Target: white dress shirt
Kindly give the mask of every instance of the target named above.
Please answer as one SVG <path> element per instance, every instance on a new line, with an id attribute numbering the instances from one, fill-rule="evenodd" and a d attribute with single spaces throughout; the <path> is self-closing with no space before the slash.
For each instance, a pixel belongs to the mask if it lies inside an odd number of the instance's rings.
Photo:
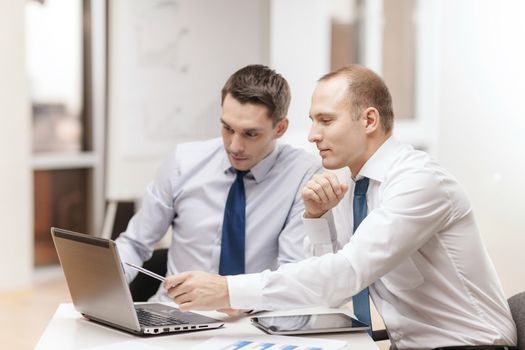
<path id="1" fill-rule="evenodd" d="M 198 270 L 217 273 L 219 266 L 224 208 L 229 190 L 236 177 L 220 139 L 179 145 L 159 170 L 155 180 L 149 185 L 139 210 L 130 221 L 126 230 L 116 241 L 122 260 L 140 265 L 151 256 L 154 244 L 162 238 L 171 224 L 172 228 L 172 241 L 169 249 L 167 274 L 171 275 L 185 271 Z M 253 167 L 244 179 L 246 198 L 246 234 L 245 267 L 247 274 L 276 268 L 281 264 L 301 260 L 305 257 L 302 245 L 304 237 L 302 214 L 304 207 L 301 196 L 301 189 L 314 174 L 322 169 L 319 161 L 304 151 L 278 143 L 272 153 Z M 170 300 L 161 286 L 153 300 Z M 137 273 L 132 269 L 126 267 L 126 278 L 130 282 Z"/>
<path id="2" fill-rule="evenodd" d="M 348 192 L 339 204 L 320 219 L 304 219 L 307 234 L 306 245 L 312 254 L 321 255 L 297 263 L 284 266 L 274 272 L 228 277 L 231 307 L 236 308 L 279 309 L 326 303 L 331 306 L 342 305 L 368 285 L 370 294 L 388 329 L 392 343 L 400 349 L 425 349 L 442 346 L 474 344 L 516 344 L 516 329 L 497 275 L 480 237 L 468 199 L 457 181 L 425 153 L 389 138 L 365 164 L 356 178 L 368 177 L 370 182 L 367 194 L 368 215 L 352 237 L 353 218 L 352 207 L 354 182 L 350 180 Z"/>

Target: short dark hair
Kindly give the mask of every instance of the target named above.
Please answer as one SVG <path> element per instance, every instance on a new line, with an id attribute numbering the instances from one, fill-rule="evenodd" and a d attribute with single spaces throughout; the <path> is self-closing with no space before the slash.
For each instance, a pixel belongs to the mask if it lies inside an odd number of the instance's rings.
<path id="1" fill-rule="evenodd" d="M 352 117 L 358 118 L 360 113 L 365 109 L 369 107 L 373 107 L 377 109 L 380 115 L 380 121 L 385 132 L 390 132 L 393 128 L 393 123 L 394 115 L 391 95 L 385 83 L 381 77 L 371 70 L 365 67 L 356 64 L 352 64 L 325 75 L 318 80 L 319 82 L 329 80 L 335 77 L 343 76 L 347 79 L 348 83 L 347 91 L 349 107 L 354 109 L 355 115 Z"/>
<path id="2" fill-rule="evenodd" d="M 227 81 L 221 91 L 222 96 L 221 105 L 228 94 L 230 95 L 242 104 L 247 103 L 263 105 L 267 107 L 268 111 L 268 117 L 272 120 L 274 125 L 286 117 L 291 99 L 291 94 L 289 86 L 286 80 L 278 73 L 266 66 L 262 65 L 248 65 L 235 72 Z"/>

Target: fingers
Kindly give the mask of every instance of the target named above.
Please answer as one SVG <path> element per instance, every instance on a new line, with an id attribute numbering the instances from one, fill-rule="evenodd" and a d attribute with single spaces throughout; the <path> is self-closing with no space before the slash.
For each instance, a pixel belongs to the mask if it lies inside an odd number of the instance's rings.
<path id="1" fill-rule="evenodd" d="M 174 300 L 182 311 L 187 311 L 192 309 L 197 310 L 209 310 L 230 307 L 229 302 L 229 297 L 226 277 L 207 273 L 199 271 L 189 271 L 173 276 L 169 276 L 164 283 L 164 287 L 168 296 Z"/>
<path id="2" fill-rule="evenodd" d="M 231 317 L 243 316 L 247 310 L 235 309 L 229 308 L 225 308 L 223 309 L 219 309 L 216 311 L 224 313 Z"/>
<path id="3" fill-rule="evenodd" d="M 164 283 L 164 287 L 169 297 L 175 300 L 190 291 L 190 287 L 188 284 L 184 283 L 188 278 L 190 276 L 189 273 L 182 273 L 177 275 L 167 277 Z M 185 300 L 180 300 L 183 301 Z"/>
<path id="4" fill-rule="evenodd" d="M 174 301 L 177 305 L 178 309 L 183 312 L 187 312 L 192 310 L 196 310 L 193 306 L 191 300 L 184 301 L 180 301 L 174 300 Z"/>
<path id="5" fill-rule="evenodd" d="M 339 201 L 339 200 L 343 198 L 344 195 L 348 189 L 348 185 L 345 183 L 340 183 L 339 180 L 336 175 L 332 173 L 327 172 L 322 175 L 325 175 L 327 180 L 329 181 L 329 187 L 326 183 L 323 188 L 324 189 L 330 191 L 331 191 L 331 193 L 335 195 L 335 199 Z"/>
<path id="6" fill-rule="evenodd" d="M 185 283 L 191 276 L 191 274 L 187 272 L 172 276 L 167 277 L 164 283 L 164 287 L 166 290 L 167 294 L 179 307 L 180 311 L 189 311 L 193 306 L 192 302 L 194 298 L 193 297 L 193 288 L 190 283 Z"/>
<path id="7" fill-rule="evenodd" d="M 185 294 L 188 298 L 188 294 L 193 291 L 193 287 L 187 283 L 183 283 L 171 288 L 167 290 L 167 294 L 168 296 L 176 301 L 179 300 L 183 302 L 188 300 L 183 298 L 182 298 Z"/>
<path id="8" fill-rule="evenodd" d="M 307 183 L 306 187 L 316 195 L 319 199 L 319 203 L 324 203 L 328 201 L 328 195 L 324 187 L 326 187 L 327 182 L 322 175 L 316 175 Z"/>
<path id="9" fill-rule="evenodd" d="M 180 303 L 179 303 L 176 301 L 178 305 L 179 310 L 183 312 L 187 312 L 193 310 L 200 310 L 205 308 L 200 307 L 199 304 L 196 303 L 191 301 Z"/>
<path id="10" fill-rule="evenodd" d="M 343 193 L 340 186 L 338 178 L 332 173 L 326 172 L 323 174 L 318 176 L 315 180 L 318 184 L 318 189 L 324 193 L 324 197 L 321 197 L 328 201 L 333 201 L 339 199 Z"/>
<path id="11" fill-rule="evenodd" d="M 181 273 L 179 274 L 166 277 L 166 279 L 163 284 L 163 286 L 166 291 L 178 285 L 183 283 L 189 276 L 190 275 L 186 272 L 187 273 Z"/>
<path id="12" fill-rule="evenodd" d="M 303 200 L 305 201 L 309 200 L 310 201 L 318 202 L 318 203 L 322 202 L 321 198 L 314 190 L 309 187 L 308 188 L 308 184 L 303 188 L 302 192 Z"/>
<path id="13" fill-rule="evenodd" d="M 347 184 L 340 184 L 337 176 L 332 173 L 326 172 L 322 174 L 317 174 L 308 182 L 303 190 L 303 198 L 306 200 L 310 200 L 315 202 L 328 204 L 336 202 L 337 203 L 344 195 L 348 188 Z"/>
<path id="14" fill-rule="evenodd" d="M 172 297 L 173 301 L 180 306 L 181 305 L 183 305 L 193 301 L 194 299 L 191 294 L 192 293 L 186 292 L 188 293 L 181 293 L 174 297 Z"/>
<path id="15" fill-rule="evenodd" d="M 335 174 L 328 172 L 321 174 L 315 174 L 307 183 L 302 192 L 303 199 L 305 206 L 305 217 L 310 218 L 320 217 L 327 211 L 336 206 L 348 189 L 348 185 L 340 182 Z"/>

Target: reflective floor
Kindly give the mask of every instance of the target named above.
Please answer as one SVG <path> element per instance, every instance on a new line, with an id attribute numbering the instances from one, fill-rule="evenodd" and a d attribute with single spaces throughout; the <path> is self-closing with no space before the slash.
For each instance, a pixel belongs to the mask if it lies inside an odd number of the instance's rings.
<path id="1" fill-rule="evenodd" d="M 33 285 L 27 288 L 8 292 L 0 292 L 0 342 L 2 349 L 33 349 L 59 304 L 66 302 L 70 302 L 69 292 L 61 271 L 59 267 L 43 268 L 36 271 Z"/>

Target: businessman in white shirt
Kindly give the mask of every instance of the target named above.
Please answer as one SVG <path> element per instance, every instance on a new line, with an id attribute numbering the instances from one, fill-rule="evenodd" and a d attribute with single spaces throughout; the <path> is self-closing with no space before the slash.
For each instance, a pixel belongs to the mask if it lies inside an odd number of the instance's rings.
<path id="1" fill-rule="evenodd" d="M 320 78 L 312 97 L 310 112 L 312 123 L 309 140 L 317 145 L 325 168 L 330 169 L 349 167 L 352 179 L 343 183 L 331 173 L 315 175 L 302 191 L 305 204 L 304 221 L 308 236 L 304 242 L 311 253 L 318 256 L 282 267 L 275 271 L 225 277 L 199 272 L 189 272 L 169 277 L 164 285 L 170 295 L 182 310 L 227 308 L 242 309 L 282 309 L 323 304 L 338 306 L 353 300 L 355 314 L 360 318 L 369 318 L 368 293 L 386 324 L 393 349 L 426 349 L 449 346 L 485 345 L 492 350 L 516 345 L 516 329 L 497 275 L 480 237 L 470 204 L 463 190 L 453 177 L 426 154 L 400 143 L 392 136 L 393 112 L 390 94 L 382 79 L 369 69 L 353 64 Z"/>
<path id="2" fill-rule="evenodd" d="M 312 155 L 276 141 L 286 132 L 288 125 L 287 113 L 291 96 L 287 81 L 272 69 L 261 65 L 249 65 L 235 72 L 222 88 L 222 138 L 179 145 L 159 169 L 156 178 L 148 187 L 139 210 L 130 221 L 127 228 L 116 241 L 122 261 L 140 265 L 151 257 L 154 246 L 167 232 L 168 227 L 172 226 L 172 241 L 168 251 L 167 274 L 172 275 L 185 271 L 198 270 L 224 274 L 249 273 L 276 268 L 282 264 L 298 261 L 305 257 L 303 248 L 304 230 L 301 216 L 304 208 L 300 190 L 312 176 L 322 170 L 320 162 Z M 169 301 L 162 286 L 151 300 Z M 128 282 L 134 278 L 136 272 L 125 265 Z"/>

